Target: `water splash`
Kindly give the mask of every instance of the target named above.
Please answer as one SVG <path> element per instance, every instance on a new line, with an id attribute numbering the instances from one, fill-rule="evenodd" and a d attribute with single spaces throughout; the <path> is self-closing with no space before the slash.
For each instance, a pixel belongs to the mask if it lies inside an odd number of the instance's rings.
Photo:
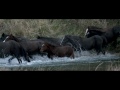
<path id="1" fill-rule="evenodd" d="M 67 57 L 57 58 L 59 57 L 54 57 L 53 60 L 50 59 L 46 56 L 41 57 L 40 55 L 36 55 L 32 56 L 34 57 L 33 61 L 32 59 L 31 62 L 27 62 L 23 60 L 23 58 L 21 58 L 22 60 L 22 64 L 19 64 L 16 58 L 11 61 L 11 64 L 8 63 L 8 60 L 11 56 L 8 57 L 3 59 L 4 58 L 0 58 L 0 67 L 12 67 L 27 66 L 33 66 L 40 65 L 44 66 L 51 65 L 61 65 L 70 63 L 75 62 L 80 62 L 84 63 L 82 62 L 88 62 L 86 63 L 91 62 L 105 60 L 119 59 L 120 57 L 116 54 L 111 54 L 106 52 L 106 55 L 101 54 L 97 55 L 96 53 L 92 53 L 87 51 L 82 51 L 81 55 L 79 52 L 75 52 L 75 58 L 73 59 L 71 59 Z"/>

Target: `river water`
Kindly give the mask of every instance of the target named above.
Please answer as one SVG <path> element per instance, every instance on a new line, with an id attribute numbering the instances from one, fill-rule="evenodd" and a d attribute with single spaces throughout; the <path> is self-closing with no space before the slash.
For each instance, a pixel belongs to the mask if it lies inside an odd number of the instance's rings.
<path id="1" fill-rule="evenodd" d="M 46 56 L 41 57 L 40 55 L 34 55 L 33 57 L 33 61 L 31 58 L 31 62 L 28 62 L 24 61 L 22 57 L 21 58 L 22 60 L 22 64 L 19 64 L 16 58 L 11 61 L 11 64 L 8 63 L 8 60 L 11 56 L 8 57 L 3 59 L 4 58 L 0 58 L 0 68 L 7 68 L 7 70 L 11 70 L 9 69 L 15 70 L 13 69 L 18 70 L 24 70 L 20 68 L 26 68 L 24 69 L 30 68 L 28 69 L 33 71 L 35 70 L 42 71 L 40 70 L 45 71 L 61 71 L 62 70 L 67 71 L 65 70 L 70 71 L 75 71 L 73 70 L 82 71 L 91 71 L 104 70 L 108 70 L 104 68 L 106 68 L 106 66 L 110 66 L 113 65 L 113 62 L 119 63 L 120 57 L 117 53 L 113 54 L 106 52 L 106 55 L 101 54 L 97 55 L 96 54 L 96 53 L 85 51 L 83 51 L 80 55 L 79 52 L 75 52 L 75 57 L 76 58 L 72 59 L 65 57 L 62 58 L 54 57 L 53 60 L 50 59 Z M 15 69 L 16 68 L 18 69 Z"/>

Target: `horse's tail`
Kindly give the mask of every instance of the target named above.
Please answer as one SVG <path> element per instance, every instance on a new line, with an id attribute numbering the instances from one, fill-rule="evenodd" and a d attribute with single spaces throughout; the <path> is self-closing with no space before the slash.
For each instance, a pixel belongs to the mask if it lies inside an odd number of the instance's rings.
<path id="1" fill-rule="evenodd" d="M 25 58 L 26 61 L 30 62 L 28 55 L 24 48 L 20 45 L 20 51 L 21 55 Z"/>

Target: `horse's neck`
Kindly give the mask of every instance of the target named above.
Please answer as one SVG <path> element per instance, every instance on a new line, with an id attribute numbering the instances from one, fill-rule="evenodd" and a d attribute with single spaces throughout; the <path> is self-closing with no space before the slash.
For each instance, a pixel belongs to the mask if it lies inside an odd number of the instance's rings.
<path id="1" fill-rule="evenodd" d="M 17 42 L 20 42 L 20 40 L 15 37 L 14 36 L 14 40 Z"/>
<path id="2" fill-rule="evenodd" d="M 54 54 L 55 54 L 56 48 L 55 46 L 51 45 L 49 47 L 50 50 L 49 51 Z"/>
<path id="3" fill-rule="evenodd" d="M 72 44 L 72 48 L 73 47 L 77 50 L 78 47 L 79 49 L 79 44 L 80 46 L 79 41 L 78 39 L 69 39 L 68 37 L 69 42 Z"/>

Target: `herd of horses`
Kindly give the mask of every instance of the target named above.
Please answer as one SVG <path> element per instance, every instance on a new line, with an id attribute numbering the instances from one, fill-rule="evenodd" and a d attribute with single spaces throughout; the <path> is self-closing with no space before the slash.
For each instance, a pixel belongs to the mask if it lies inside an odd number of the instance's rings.
<path id="1" fill-rule="evenodd" d="M 67 57 L 74 58 L 74 51 L 79 51 L 81 54 L 81 50 L 86 50 L 88 51 L 93 49 L 96 51 L 97 55 L 101 52 L 105 55 L 105 51 L 107 46 L 112 43 L 112 44 L 115 48 L 117 44 L 117 40 L 120 35 L 120 26 L 115 26 L 111 28 L 101 28 L 94 26 L 88 26 L 85 32 L 85 37 L 78 36 L 72 35 L 66 35 L 62 38 L 61 38 L 43 37 L 39 36 L 35 39 L 34 40 L 30 40 L 26 38 L 22 37 L 17 37 L 13 35 L 12 34 L 8 35 L 4 33 L 1 35 L 0 42 L 0 58 L 4 58 L 9 56 L 9 55 L 13 56 L 8 60 L 9 64 L 13 58 L 17 58 L 18 62 L 21 63 L 22 63 L 21 57 L 23 57 L 25 61 L 31 62 L 30 61 L 30 57 L 31 59 L 33 58 L 32 56 L 36 54 L 42 55 L 40 56 L 46 55 L 49 57 L 47 58 L 53 59 L 53 57 Z"/>

